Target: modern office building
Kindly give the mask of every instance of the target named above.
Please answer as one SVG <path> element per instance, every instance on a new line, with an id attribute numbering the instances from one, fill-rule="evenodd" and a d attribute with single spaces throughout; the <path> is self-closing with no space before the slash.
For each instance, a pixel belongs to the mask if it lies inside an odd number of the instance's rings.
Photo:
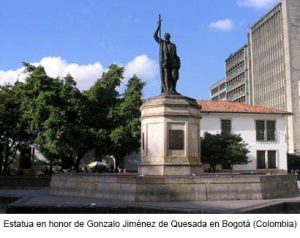
<path id="1" fill-rule="evenodd" d="M 288 138 L 287 139 L 289 152 L 296 152 L 300 153 L 300 0 L 283 0 L 251 27 L 248 35 L 250 58 L 250 69 L 252 92 L 251 99 L 253 104 L 276 109 L 292 112 L 293 116 L 287 119 Z"/>
<path id="2" fill-rule="evenodd" d="M 248 72 L 248 47 L 246 44 L 234 53 L 229 56 L 225 61 L 226 67 L 226 99 L 229 101 L 239 102 L 246 103 L 250 103 L 249 91 Z"/>
<path id="3" fill-rule="evenodd" d="M 236 98 L 229 93 L 232 91 L 230 81 L 234 81 L 235 75 L 231 76 L 230 71 L 235 65 L 239 65 L 239 60 L 232 59 L 240 50 L 244 48 L 245 57 L 244 61 L 246 102 L 252 104 L 285 111 L 292 112 L 293 116 L 286 118 L 288 153 L 300 153 L 300 0 L 283 0 L 278 4 L 254 24 L 250 28 L 248 34 L 248 47 L 243 47 L 226 60 L 226 91 L 227 95 L 226 99 L 233 102 Z M 244 90 L 242 82 L 240 86 L 236 86 L 240 92 Z"/>
<path id="4" fill-rule="evenodd" d="M 249 46 L 245 45 L 233 53 L 225 60 L 226 76 L 222 79 L 215 83 L 210 87 L 211 95 L 211 100 L 216 101 L 231 101 L 245 103 L 250 103 L 250 95 L 249 76 L 249 72 L 248 47 Z"/>
<path id="5" fill-rule="evenodd" d="M 222 101 L 227 100 L 226 97 L 226 85 L 225 78 L 222 78 L 222 79 L 215 83 L 210 87 L 210 94 L 211 100 L 216 101 Z"/>
<path id="6" fill-rule="evenodd" d="M 249 42 L 251 65 L 251 83 L 253 87 L 252 94 L 252 103 L 254 104 L 263 105 L 272 108 L 279 108 L 283 110 L 287 110 L 286 86 L 285 51 L 284 46 L 283 31 L 282 6 L 279 4 L 255 24 L 250 29 L 248 34 Z"/>

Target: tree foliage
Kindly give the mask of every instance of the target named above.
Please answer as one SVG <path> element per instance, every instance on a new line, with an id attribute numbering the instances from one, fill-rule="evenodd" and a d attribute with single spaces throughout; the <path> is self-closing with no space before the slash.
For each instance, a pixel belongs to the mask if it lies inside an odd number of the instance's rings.
<path id="1" fill-rule="evenodd" d="M 20 90 L 20 85 L 21 84 L 17 83 L 13 86 L 9 85 L 0 86 L 0 175 L 7 174 L 9 166 L 13 163 L 16 157 L 17 151 L 29 140 L 29 135 L 26 133 L 24 121 L 22 121 L 21 112 Z"/>
<path id="2" fill-rule="evenodd" d="M 63 104 L 61 107 L 61 111 L 63 115 L 65 126 L 64 135 L 63 139 L 64 143 L 68 148 L 68 152 L 64 159 L 70 159 L 71 157 L 76 169 L 78 171 L 80 162 L 83 157 L 92 147 L 92 141 L 94 137 L 93 131 L 91 130 L 87 121 L 90 116 L 87 105 L 87 98 L 80 91 L 76 86 L 76 83 L 70 75 L 67 75 L 63 80 L 63 84 L 61 92 L 61 96 Z"/>
<path id="3" fill-rule="evenodd" d="M 135 75 L 129 79 L 126 89 L 122 98 L 117 105 L 111 112 L 109 116 L 110 120 L 114 123 L 115 127 L 113 129 L 110 134 L 110 139 L 113 145 L 112 149 L 116 158 L 120 160 L 130 153 L 139 151 L 140 145 L 140 111 L 139 109 L 142 104 L 142 90 L 145 84 Z"/>
<path id="4" fill-rule="evenodd" d="M 62 98 L 60 97 L 60 93 L 62 86 L 62 81 L 57 78 L 55 79 L 48 76 L 42 66 L 36 66 L 24 63 L 25 69 L 28 75 L 22 88 L 22 115 L 28 126 L 27 128 L 27 132 L 32 135 L 32 143 L 36 144 L 40 147 L 43 154 L 49 159 L 51 163 L 57 159 L 58 161 L 66 149 L 62 144 L 60 139 L 64 133 L 64 126 L 63 119 L 60 108 L 62 104 Z"/>
<path id="5" fill-rule="evenodd" d="M 97 81 L 85 94 L 88 99 L 90 118 L 89 122 L 90 126 L 95 133 L 94 148 L 96 152 L 96 156 L 100 158 L 107 155 L 114 155 L 117 161 L 117 164 L 127 155 L 138 150 L 140 146 L 140 113 L 139 109 L 142 103 L 142 91 L 144 84 L 136 75 L 130 78 L 126 87 L 124 94 L 120 95 L 117 89 L 120 86 L 123 76 L 124 69 L 116 65 L 110 65 L 108 72 L 104 73 Z"/>
<path id="6" fill-rule="evenodd" d="M 113 146 L 111 142 L 110 135 L 111 131 L 116 127 L 113 120 L 109 116 L 111 112 L 117 105 L 120 99 L 120 95 L 117 89 L 120 86 L 123 75 L 124 69 L 116 65 L 111 65 L 108 71 L 104 73 L 95 83 L 90 89 L 85 92 L 85 96 L 87 97 L 88 108 L 90 116 L 88 122 L 89 126 L 94 133 L 93 148 L 95 152 L 97 159 L 101 159 L 104 155 L 113 155 Z"/>
<path id="7" fill-rule="evenodd" d="M 289 171 L 297 169 L 299 170 L 300 168 L 300 155 L 298 154 L 287 154 L 288 168 Z"/>
<path id="8" fill-rule="evenodd" d="M 247 145 L 243 140 L 241 136 L 236 134 L 216 134 L 214 135 L 206 132 L 201 142 L 202 161 L 209 164 L 212 171 L 216 171 L 216 165 L 219 164 L 226 168 L 232 168 L 232 165 L 241 164 L 245 164 L 249 163 L 247 155 L 249 152 Z"/>
<path id="9" fill-rule="evenodd" d="M 28 122 L 28 132 L 33 135 L 33 142 L 41 148 L 41 152 L 49 159 L 51 164 L 56 161 L 59 162 L 64 162 L 68 164 L 73 164 L 78 168 L 80 161 L 85 154 L 91 147 L 90 145 L 92 138 L 89 126 L 87 123 L 88 113 L 86 102 L 86 98 L 76 86 L 74 79 L 69 75 L 61 79 L 49 77 L 41 66 L 35 67 L 31 65 L 25 64 L 25 68 L 29 75 L 26 79 L 23 87 L 22 108 L 24 120 Z"/>
<path id="10" fill-rule="evenodd" d="M 119 163 L 126 155 L 138 150 L 140 145 L 140 113 L 139 108 L 142 103 L 142 89 L 144 84 L 137 76 L 133 76 L 128 82 L 123 95 L 118 92 L 123 78 L 124 68 L 113 64 L 95 83 L 88 91 L 82 92 L 76 87 L 76 83 L 70 75 L 62 78 L 55 78 L 49 77 L 42 66 L 35 66 L 23 62 L 27 76 L 24 83 L 16 83 L 14 87 L 7 85 L 0 88 L 0 133 L 1 138 L 0 151 L 0 169 L 9 165 L 4 158 L 14 157 L 20 143 L 36 144 L 52 165 L 56 161 L 65 164 L 74 165 L 78 170 L 81 159 L 90 150 L 94 150 L 98 158 L 108 155 L 114 155 Z M 7 150 L 12 151 L 7 154 Z"/>

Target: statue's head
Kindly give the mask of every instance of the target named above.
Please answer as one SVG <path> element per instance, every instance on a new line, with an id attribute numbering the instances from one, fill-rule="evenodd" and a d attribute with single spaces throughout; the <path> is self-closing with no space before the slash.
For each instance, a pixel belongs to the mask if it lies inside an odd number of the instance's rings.
<path id="1" fill-rule="evenodd" d="M 169 42 L 171 37 L 172 36 L 168 33 L 166 33 L 164 34 L 165 40 Z"/>

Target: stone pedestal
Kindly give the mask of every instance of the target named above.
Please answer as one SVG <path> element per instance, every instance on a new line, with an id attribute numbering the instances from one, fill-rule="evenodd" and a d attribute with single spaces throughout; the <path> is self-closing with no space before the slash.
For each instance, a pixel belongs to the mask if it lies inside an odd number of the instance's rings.
<path id="1" fill-rule="evenodd" d="M 141 163 L 139 170 L 139 175 L 196 175 L 204 172 L 201 166 L 200 153 L 200 109 L 196 100 L 179 95 L 165 95 L 151 98 L 145 101 L 141 108 Z"/>
<path id="2" fill-rule="evenodd" d="M 227 200 L 244 200 L 269 199 L 283 197 L 297 193 L 298 189 L 294 175 L 248 175 L 226 174 L 203 174 L 199 176 L 139 176 L 135 174 L 76 174 L 72 175 L 66 174 L 54 174 L 51 178 L 51 183 L 49 191 L 51 195 L 77 197 L 88 197 L 102 199 L 108 201 L 121 201 L 134 202 L 193 202 L 204 201 Z"/>

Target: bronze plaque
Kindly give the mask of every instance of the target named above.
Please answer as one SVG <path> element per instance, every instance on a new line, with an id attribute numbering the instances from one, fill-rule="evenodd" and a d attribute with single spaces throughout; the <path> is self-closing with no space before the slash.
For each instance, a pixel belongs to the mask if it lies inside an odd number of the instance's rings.
<path id="1" fill-rule="evenodd" d="M 169 130 L 169 149 L 172 150 L 184 150 L 184 130 Z"/>

